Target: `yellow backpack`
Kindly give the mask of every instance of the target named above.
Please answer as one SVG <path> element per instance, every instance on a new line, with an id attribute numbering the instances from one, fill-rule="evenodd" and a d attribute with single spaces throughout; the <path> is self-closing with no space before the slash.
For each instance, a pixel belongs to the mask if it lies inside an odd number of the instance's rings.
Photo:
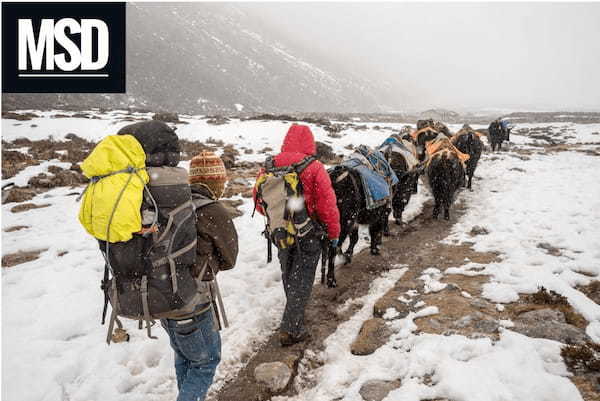
<path id="1" fill-rule="evenodd" d="M 144 187 L 150 181 L 145 166 L 146 155 L 140 143 L 131 135 L 113 135 L 107 137 L 100 142 L 83 162 L 81 166 L 83 173 L 91 181 L 82 194 L 83 201 L 80 208 L 79 220 L 89 234 L 100 240 L 112 243 L 127 241 L 132 238 L 133 233 L 138 232 L 142 229 L 142 221 L 140 209 L 142 204 Z"/>

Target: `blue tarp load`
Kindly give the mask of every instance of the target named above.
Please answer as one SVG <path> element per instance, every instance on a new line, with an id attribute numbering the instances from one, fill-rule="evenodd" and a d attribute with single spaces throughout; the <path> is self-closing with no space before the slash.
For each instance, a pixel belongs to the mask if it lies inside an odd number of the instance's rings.
<path id="1" fill-rule="evenodd" d="M 398 178 L 381 152 L 371 149 L 364 145 L 360 145 L 350 157 L 350 159 L 341 163 L 341 165 L 354 170 L 359 173 L 366 197 L 366 205 L 367 209 L 372 209 L 386 204 L 392 196 L 391 187 L 398 182 Z"/>

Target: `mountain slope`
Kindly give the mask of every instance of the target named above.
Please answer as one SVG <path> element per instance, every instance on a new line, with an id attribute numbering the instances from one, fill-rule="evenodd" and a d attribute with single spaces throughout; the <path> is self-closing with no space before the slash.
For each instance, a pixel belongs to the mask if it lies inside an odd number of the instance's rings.
<path id="1" fill-rule="evenodd" d="M 113 107 L 132 105 L 140 107 L 159 108 L 188 112 L 243 111 L 379 111 L 389 109 L 377 100 L 395 97 L 382 83 L 379 88 L 345 71 L 323 67 L 324 63 L 299 57 L 297 52 L 284 43 L 285 37 L 266 27 L 264 22 L 232 4 L 174 4 L 146 3 L 127 5 L 127 95 L 64 95 L 59 98 L 55 95 L 3 95 L 3 103 L 10 108 L 15 103 L 22 107 L 34 102 L 53 103 L 46 106 L 56 107 L 56 103 Z"/>

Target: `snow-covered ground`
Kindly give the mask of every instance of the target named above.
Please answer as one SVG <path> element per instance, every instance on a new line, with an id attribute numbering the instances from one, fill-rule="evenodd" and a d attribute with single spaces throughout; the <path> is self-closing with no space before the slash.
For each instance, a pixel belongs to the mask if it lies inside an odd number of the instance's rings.
<path id="1" fill-rule="evenodd" d="M 586 285 L 600 277 L 600 213 L 600 182 L 596 177 L 600 167 L 600 158 L 573 152 L 565 152 L 551 155 L 532 155 L 530 160 L 522 160 L 508 153 L 483 156 L 476 174 L 480 179 L 474 182 L 474 193 L 463 192 L 468 209 L 453 228 L 453 234 L 446 239 L 450 243 L 466 241 L 473 242 L 475 251 L 499 251 L 503 261 L 485 266 L 469 263 L 465 266 L 446 270 L 446 274 L 467 272 L 474 267 L 486 267 L 470 273 L 491 275 L 491 282 L 484 286 L 484 296 L 497 303 L 516 301 L 519 293 L 532 293 L 542 286 L 566 296 L 575 309 L 588 320 L 587 335 L 600 344 L 600 307 L 573 287 L 577 285 Z M 364 383 L 370 380 L 400 380 L 402 385 L 388 394 L 384 401 L 413 401 L 442 398 L 465 401 L 525 400 L 530 401 L 564 400 L 575 401 L 582 399 L 577 389 L 568 378 L 569 374 L 560 355 L 561 344 L 552 340 L 535 339 L 501 328 L 499 341 L 494 342 L 487 338 L 473 339 L 458 335 L 413 334 L 417 327 L 412 320 L 424 314 L 437 313 L 433 304 L 402 319 L 389 321 L 389 325 L 395 333 L 390 341 L 370 356 L 354 356 L 349 351 L 350 345 L 357 335 L 364 320 L 371 316 L 372 304 L 365 302 L 365 307 L 327 339 L 325 351 L 317 357 L 325 364 L 311 374 L 319 378 L 317 386 L 291 399 L 298 401 L 322 400 L 362 401 L 359 391 Z M 424 272 L 425 290 L 439 291 L 439 283 L 434 279 L 440 270 L 430 268 Z M 562 250 L 562 256 L 550 256 L 540 243 L 548 243 Z M 490 234 L 473 237 L 467 235 L 475 225 L 486 227 Z M 386 292 L 369 294 L 369 299 L 376 299 Z M 510 322 L 500 322 L 505 326 L 510 327 Z M 383 316 L 393 320 L 394 314 Z"/>
<path id="2" fill-rule="evenodd" d="M 176 390 L 172 353 L 166 334 L 156 325 L 154 332 L 159 340 L 149 340 L 144 331 L 137 331 L 136 321 L 125 323 L 132 338 L 127 344 L 105 344 L 106 326 L 99 325 L 103 300 L 99 286 L 103 270 L 103 263 L 94 239 L 87 235 L 77 220 L 79 206 L 69 188 L 58 188 L 37 196 L 32 202 L 51 206 L 15 214 L 9 211 L 15 203 L 2 205 L 2 229 L 23 224 L 29 228 L 2 234 L 2 255 L 20 251 L 43 250 L 39 259 L 3 270 L 2 297 L 2 345 L 4 367 L 10 362 L 10 369 L 3 369 L 2 399 L 23 401 L 58 400 L 172 400 Z M 264 225 L 260 215 L 251 219 L 252 203 L 246 198 L 241 208 L 245 214 L 234 220 L 240 239 L 240 255 L 235 269 L 219 275 L 230 325 L 223 333 L 223 357 L 218 369 L 214 389 L 218 387 L 224 378 L 233 375 L 279 323 L 285 300 L 276 258 L 270 265 L 266 264 L 266 243 L 260 235 Z M 184 138 L 205 140 L 210 137 L 258 150 L 268 146 L 277 150 L 290 123 L 249 121 L 218 126 L 208 125 L 202 120 L 194 120 L 194 124 L 180 126 L 177 133 Z M 66 118 L 52 119 L 47 117 L 25 122 L 38 125 L 34 130 L 47 133 L 45 137 L 32 135 L 21 125 L 14 125 L 15 120 L 3 120 L 2 138 L 8 141 L 24 136 L 33 139 L 42 139 L 50 135 L 59 140 L 68 132 L 94 140 L 115 132 L 126 123 L 114 124 L 110 121 Z M 17 185 L 26 185 L 29 178 L 47 170 L 50 165 L 70 166 L 55 160 L 26 168 L 16 176 L 2 183 L 13 182 Z M 370 130 L 349 133 L 355 144 L 366 143 L 377 146 L 388 134 Z M 422 192 L 416 195 L 404 214 L 405 220 L 410 220 L 419 214 L 427 196 Z M 363 229 L 357 250 L 367 246 L 368 230 Z M 313 126 L 317 138 L 329 139 L 324 131 Z M 346 137 L 342 145 L 334 144 L 339 151 L 350 152 L 342 147 L 353 141 Z M 30 386 L 32 366 L 36 369 L 36 386 Z M 257 160 L 265 155 L 254 155 Z M 245 141 L 236 139 L 240 134 Z"/>
<path id="3" fill-rule="evenodd" d="M 99 285 L 104 267 L 95 241 L 84 232 L 77 220 L 78 205 L 68 188 L 59 188 L 35 197 L 32 202 L 51 206 L 15 214 L 9 211 L 15 204 L 2 205 L 2 229 L 21 224 L 30 228 L 2 234 L 2 253 L 46 249 L 37 260 L 2 270 L 2 397 L 6 400 L 32 401 L 145 400 L 172 400 L 176 393 L 172 353 L 165 333 L 157 326 L 154 331 L 159 340 L 149 340 L 134 322 L 127 322 L 131 342 L 105 345 L 106 327 L 99 324 L 103 300 Z M 504 153 L 494 160 L 487 156 L 481 160 L 472 194 L 462 192 L 469 208 L 448 240 L 474 240 L 464 235 L 475 225 L 485 226 L 491 234 L 477 237 L 476 250 L 497 250 L 504 254 L 502 261 L 485 267 L 494 280 L 485 289 L 493 302 L 511 301 L 518 293 L 534 291 L 539 284 L 563 294 L 589 321 L 588 334 L 600 342 L 600 308 L 572 287 L 590 282 L 590 274 L 600 274 L 599 231 L 600 184 L 595 173 L 600 169 L 600 158 L 576 153 L 560 153 L 551 155 L 533 155 L 526 161 Z M 534 340 L 504 329 L 499 342 L 455 336 L 413 335 L 415 313 L 405 319 L 389 321 L 396 334 L 389 343 L 370 356 L 356 357 L 347 350 L 377 297 L 383 294 L 403 272 L 401 265 L 372 283 L 371 292 L 359 301 L 365 306 L 326 341 L 327 348 L 320 357 L 326 363 L 317 373 L 320 384 L 296 398 L 300 400 L 361 400 L 358 391 L 366 379 L 402 379 L 403 386 L 388 395 L 388 401 L 443 397 L 456 400 L 580 400 L 578 393 L 570 381 L 559 354 L 559 344 L 548 340 Z M 227 375 L 233 375 L 279 322 L 284 300 L 277 261 L 267 265 L 261 218 L 250 219 L 252 204 L 244 199 L 243 216 L 234 220 L 240 236 L 240 254 L 236 268 L 219 275 L 231 327 L 223 331 L 223 359 L 217 372 L 216 389 Z M 241 160 L 262 160 L 265 154 L 256 154 L 266 146 L 278 151 L 289 123 L 233 120 L 228 124 L 215 126 L 196 116 L 181 118 L 190 124 L 177 126 L 181 138 L 204 141 L 213 138 L 253 150 L 255 154 L 240 154 Z M 48 118 L 53 112 L 35 112 L 43 117 L 28 121 L 2 120 L 2 140 L 10 141 L 19 137 L 60 139 L 70 132 L 96 141 L 131 122 L 117 122 L 126 112 L 97 113 L 100 119 Z M 351 153 L 343 147 L 349 144 L 379 145 L 391 132 L 376 129 L 371 122 L 366 130 L 345 130 L 340 139 L 331 139 L 322 128 L 311 125 L 317 139 L 331 144 L 336 153 Z M 53 161 L 29 168 L 7 181 L 22 185 L 27 179 L 59 161 Z M 428 195 L 421 191 L 411 201 L 404 217 L 410 220 L 418 214 Z M 551 256 L 536 246 L 544 241 L 562 250 L 562 257 Z M 581 131 L 584 143 L 599 127 L 576 125 L 577 134 Z M 431 373 L 435 386 L 423 385 L 422 378 Z M 430 304 L 417 313 L 423 315 L 437 312 Z M 404 124 L 381 123 L 382 127 L 401 128 Z M 513 134 L 516 143 L 526 143 L 529 139 Z M 366 246 L 364 230 L 358 246 Z M 433 289 L 438 272 L 430 274 Z"/>

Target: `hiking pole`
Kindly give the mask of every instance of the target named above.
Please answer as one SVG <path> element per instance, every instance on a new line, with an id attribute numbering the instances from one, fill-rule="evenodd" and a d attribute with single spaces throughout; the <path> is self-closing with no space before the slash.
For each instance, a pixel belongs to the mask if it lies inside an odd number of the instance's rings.
<path id="1" fill-rule="evenodd" d="M 267 228 L 266 226 L 265 229 L 262 233 L 265 237 L 267 241 L 267 263 L 270 263 L 272 260 L 272 241 Z"/>
<path id="2" fill-rule="evenodd" d="M 325 237 L 322 241 L 321 262 L 321 285 L 325 284 L 325 276 L 326 266 L 328 258 L 329 244 L 329 240 Z"/>

